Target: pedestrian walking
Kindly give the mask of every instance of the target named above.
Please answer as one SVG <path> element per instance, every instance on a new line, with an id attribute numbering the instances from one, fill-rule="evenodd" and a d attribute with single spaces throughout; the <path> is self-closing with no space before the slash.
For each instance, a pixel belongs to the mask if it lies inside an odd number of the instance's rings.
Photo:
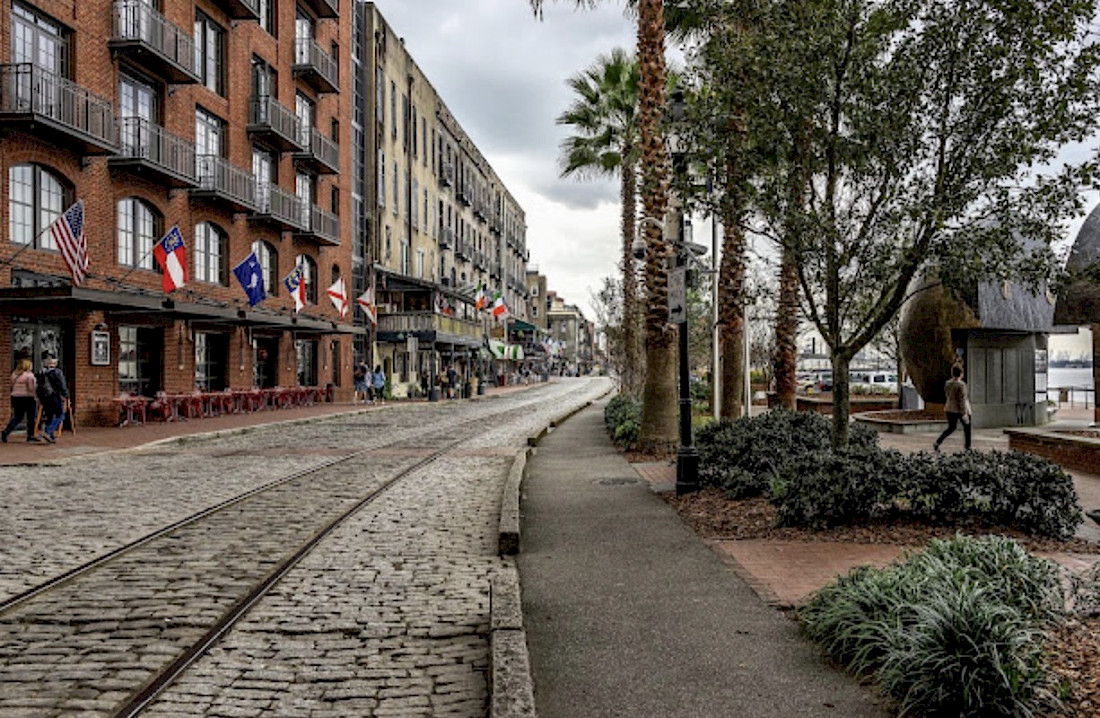
<path id="1" fill-rule="evenodd" d="M 457 380 L 457 372 L 454 365 L 450 365 L 446 371 L 447 391 L 447 398 L 452 399 L 456 398 Z"/>
<path id="2" fill-rule="evenodd" d="M 948 422 L 948 427 L 933 444 L 933 449 L 938 452 L 944 440 L 954 432 L 961 421 L 963 428 L 965 449 L 969 450 L 971 446 L 971 407 L 968 395 L 967 385 L 963 379 L 963 369 L 959 364 L 952 367 L 952 378 L 945 383 L 945 390 L 947 398 L 945 409 Z"/>
<path id="3" fill-rule="evenodd" d="M 379 403 L 384 404 L 384 391 L 386 379 L 384 374 L 380 365 L 376 365 L 372 378 L 372 386 L 374 390 L 374 396 L 372 400 Z"/>
<path id="4" fill-rule="evenodd" d="M 65 411 L 65 406 L 69 397 L 66 378 L 58 366 L 58 361 L 56 357 L 50 356 L 46 361 L 46 369 L 39 382 L 39 395 L 43 408 L 44 418 L 46 422 L 43 437 L 47 442 L 52 444 L 56 442 L 56 435 L 63 422 Z"/>
<path id="5" fill-rule="evenodd" d="M 38 442 L 35 433 L 37 380 L 32 368 L 31 358 L 25 357 L 19 360 L 11 376 L 11 386 L 10 401 L 12 413 L 11 419 L 4 430 L 0 434 L 0 440 L 6 443 L 10 434 L 14 431 L 21 421 L 25 419 L 27 430 L 27 442 Z"/>
<path id="6" fill-rule="evenodd" d="M 357 403 L 361 401 L 364 403 L 371 399 L 371 381 L 369 368 L 364 361 L 360 361 L 356 366 L 353 373 L 354 394 L 353 403 Z"/>

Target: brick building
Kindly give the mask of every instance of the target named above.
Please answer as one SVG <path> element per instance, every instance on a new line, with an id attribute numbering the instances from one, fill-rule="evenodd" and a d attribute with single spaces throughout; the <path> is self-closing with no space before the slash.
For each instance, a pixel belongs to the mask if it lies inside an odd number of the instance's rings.
<path id="1" fill-rule="evenodd" d="M 117 395 L 294 385 L 333 386 L 336 399 L 350 397 L 352 359 L 386 359 L 387 371 L 408 382 L 427 361 L 477 347 L 467 325 L 483 323 L 468 311 L 475 285 L 494 274 L 515 310 L 525 311 L 522 281 L 526 253 L 522 212 L 449 113 L 370 3 L 329 0 L 7 0 L 0 12 L 0 164 L 8 221 L 0 224 L 0 350 L 10 355 L 56 353 L 73 387 L 78 423 L 110 423 Z M 89 257 L 88 278 L 75 287 L 47 227 L 76 200 L 82 200 Z M 166 295 L 151 247 L 174 225 L 185 238 L 189 282 Z M 254 251 L 263 269 L 268 298 L 252 307 L 231 270 Z M 376 336 L 353 299 L 375 283 L 382 315 Z M 298 266 L 307 280 L 307 304 L 299 313 L 282 282 Z M 351 310 L 342 317 L 325 292 L 343 278 Z M 403 355 L 410 327 L 434 353 Z"/>

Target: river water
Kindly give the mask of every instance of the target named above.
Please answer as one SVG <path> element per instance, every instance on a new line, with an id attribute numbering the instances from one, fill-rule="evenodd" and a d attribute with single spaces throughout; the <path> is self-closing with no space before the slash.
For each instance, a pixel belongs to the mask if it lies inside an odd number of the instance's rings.
<path id="1" fill-rule="evenodd" d="M 1048 372 L 1048 385 L 1049 389 L 1073 387 L 1077 388 L 1094 388 L 1093 371 L 1091 367 L 1081 368 L 1063 368 L 1049 367 Z"/>

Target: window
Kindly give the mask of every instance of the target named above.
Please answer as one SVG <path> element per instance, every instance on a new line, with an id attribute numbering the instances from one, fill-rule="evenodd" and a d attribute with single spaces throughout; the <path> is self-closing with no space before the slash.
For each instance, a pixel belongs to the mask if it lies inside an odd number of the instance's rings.
<path id="1" fill-rule="evenodd" d="M 200 107 L 196 107 L 196 156 L 225 156 L 225 124 L 223 120 Z"/>
<path id="2" fill-rule="evenodd" d="M 314 103 L 307 97 L 301 93 L 297 93 L 295 99 L 295 112 L 300 124 L 300 143 L 307 148 L 311 148 L 311 134 L 314 126 L 315 108 Z"/>
<path id="3" fill-rule="evenodd" d="M 160 239 L 160 216 L 154 208 L 143 200 L 130 196 L 119 201 L 117 207 L 118 259 L 118 265 L 153 270 L 155 266 L 152 250 L 153 244 Z"/>
<path id="4" fill-rule="evenodd" d="M 228 240 L 226 234 L 217 226 L 209 222 L 202 222 L 195 226 L 194 249 L 194 273 L 196 281 L 201 281 L 225 286 L 227 282 L 227 258 Z"/>
<path id="5" fill-rule="evenodd" d="M 401 254 L 400 258 L 401 268 L 401 273 L 405 275 L 410 275 L 410 248 L 408 239 L 403 237 L 401 243 Z"/>
<path id="6" fill-rule="evenodd" d="M 427 131 L 426 119 L 422 115 L 421 120 L 421 144 L 425 149 L 422 159 L 422 163 L 426 168 L 428 165 L 428 159 L 427 138 L 428 140 Z"/>
<path id="7" fill-rule="evenodd" d="M 318 382 L 317 374 L 318 342 L 314 340 L 298 339 L 296 343 L 297 363 L 297 378 L 300 386 L 317 386 Z"/>
<path id="8" fill-rule="evenodd" d="M 419 144 L 417 140 L 417 118 L 418 114 L 415 106 L 411 106 L 411 123 L 412 145 L 412 156 L 414 159 L 418 157 L 418 146 Z"/>
<path id="9" fill-rule="evenodd" d="M 73 201 L 73 193 L 66 183 L 49 169 L 35 164 L 13 165 L 9 170 L 9 242 L 30 245 L 34 248 L 56 250 L 56 245 L 52 236 L 46 230 L 50 225 Z"/>
<path id="10" fill-rule="evenodd" d="M 425 268 L 425 255 L 424 250 L 418 248 L 417 253 L 417 276 L 422 279 L 424 278 Z"/>
<path id="11" fill-rule="evenodd" d="M 275 7 L 274 0 L 258 0 L 259 12 L 260 17 L 259 22 L 260 27 L 268 33 L 275 36 L 277 24 L 275 14 Z"/>
<path id="12" fill-rule="evenodd" d="M 379 65 L 376 69 L 376 120 L 380 126 L 384 125 L 385 109 L 385 80 L 383 68 Z"/>
<path id="13" fill-rule="evenodd" d="M 296 175 L 296 195 L 300 202 L 301 221 L 305 227 L 311 226 L 311 209 L 314 203 L 315 191 L 315 183 L 314 178 L 310 175 L 299 171 Z"/>
<path id="14" fill-rule="evenodd" d="M 407 202 L 407 210 L 411 216 L 411 224 L 414 229 L 419 229 L 419 216 L 418 207 L 416 201 L 418 199 L 419 191 L 418 183 L 417 179 L 413 178 L 411 186 L 411 202 Z"/>
<path id="15" fill-rule="evenodd" d="M 63 77 L 69 77 L 69 34 L 61 25 L 26 6 L 17 3 L 12 5 L 12 26 L 11 55 L 13 63 L 31 63 L 38 67 Z"/>
<path id="16" fill-rule="evenodd" d="M 306 302 L 312 304 L 316 304 L 318 299 L 318 290 L 317 285 L 320 279 L 316 263 L 309 255 L 301 254 L 296 259 L 297 266 L 301 267 L 303 280 L 306 282 L 306 290 L 305 294 Z"/>
<path id="17" fill-rule="evenodd" d="M 314 29 L 312 20 L 299 10 L 296 16 L 295 29 L 295 63 L 300 64 L 311 64 L 310 47 L 314 38 Z"/>
<path id="18" fill-rule="evenodd" d="M 275 97 L 277 94 L 276 90 L 277 86 L 277 74 L 273 67 L 261 58 L 257 56 L 253 56 L 252 61 L 252 94 L 254 98 L 258 98 Z"/>
<path id="19" fill-rule="evenodd" d="M 194 336 L 195 354 L 195 388 L 201 391 L 223 391 L 227 385 L 226 380 L 227 350 L 228 345 L 225 334 L 205 332 L 196 332 Z"/>
<path id="20" fill-rule="evenodd" d="M 273 153 L 264 149 L 254 146 L 252 168 L 256 184 L 256 203 L 260 213 L 267 213 L 270 209 L 270 186 L 276 183 L 277 160 Z"/>
<path id="21" fill-rule="evenodd" d="M 255 254 L 260 265 L 263 275 L 264 288 L 268 296 L 276 296 L 278 283 L 277 277 L 278 269 L 277 252 L 273 246 L 267 242 L 260 240 L 253 242 L 251 249 Z"/>
<path id="22" fill-rule="evenodd" d="M 157 359 L 161 356 L 162 333 L 155 329 L 132 326 L 120 326 L 118 331 L 119 335 L 119 357 L 118 362 L 119 388 L 122 393 L 151 396 L 158 390 L 157 379 L 160 373 Z"/>
<path id="23" fill-rule="evenodd" d="M 387 189 L 385 177 L 385 156 L 383 151 L 379 150 L 378 155 L 378 177 L 377 181 L 378 187 L 377 195 L 378 199 L 378 207 L 386 207 L 386 193 Z"/>
<path id="24" fill-rule="evenodd" d="M 409 145 L 409 121 L 410 103 L 408 95 L 403 93 L 402 96 L 402 146 L 406 149 Z"/>
<path id="25" fill-rule="evenodd" d="M 199 70 L 200 81 L 203 86 L 220 95 L 224 95 L 225 53 L 225 30 L 208 17 L 200 12 L 196 11 L 194 40 L 195 44 L 196 64 Z"/>
<path id="26" fill-rule="evenodd" d="M 397 121 L 396 98 L 396 85 L 392 80 L 390 83 L 390 104 L 391 126 L 391 137 L 396 139 L 397 135 Z"/>
<path id="27" fill-rule="evenodd" d="M 392 174 L 393 195 L 392 209 L 394 216 L 398 215 L 399 208 L 400 192 L 399 188 L 398 167 L 396 160 L 392 165 L 393 175 Z"/>

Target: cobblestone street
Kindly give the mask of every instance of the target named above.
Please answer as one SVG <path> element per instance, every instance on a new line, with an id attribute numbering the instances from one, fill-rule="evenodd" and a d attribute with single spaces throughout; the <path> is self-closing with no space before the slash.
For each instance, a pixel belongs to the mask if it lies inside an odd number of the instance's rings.
<path id="1" fill-rule="evenodd" d="M 500 493 L 514 453 L 553 418 L 602 394 L 610 385 L 597 379 L 556 383 L 488 401 L 409 405 L 294 425 L 277 425 L 224 437 L 160 445 L 151 450 L 64 461 L 54 466 L 3 468 L 0 477 L 8 505 L 0 526 L 6 536 L 0 585 L 4 599 L 190 515 L 285 476 L 314 467 L 312 472 L 169 533 L 0 614 L 0 713 L 6 716 L 113 715 L 146 680 L 170 663 L 264 575 L 329 521 L 399 471 L 417 468 L 343 523 L 276 584 L 241 622 L 144 711 L 155 716 L 485 715 L 487 703 L 489 577 L 503 562 L 495 555 Z M 455 445 L 432 462 L 424 459 L 451 444 Z"/>

